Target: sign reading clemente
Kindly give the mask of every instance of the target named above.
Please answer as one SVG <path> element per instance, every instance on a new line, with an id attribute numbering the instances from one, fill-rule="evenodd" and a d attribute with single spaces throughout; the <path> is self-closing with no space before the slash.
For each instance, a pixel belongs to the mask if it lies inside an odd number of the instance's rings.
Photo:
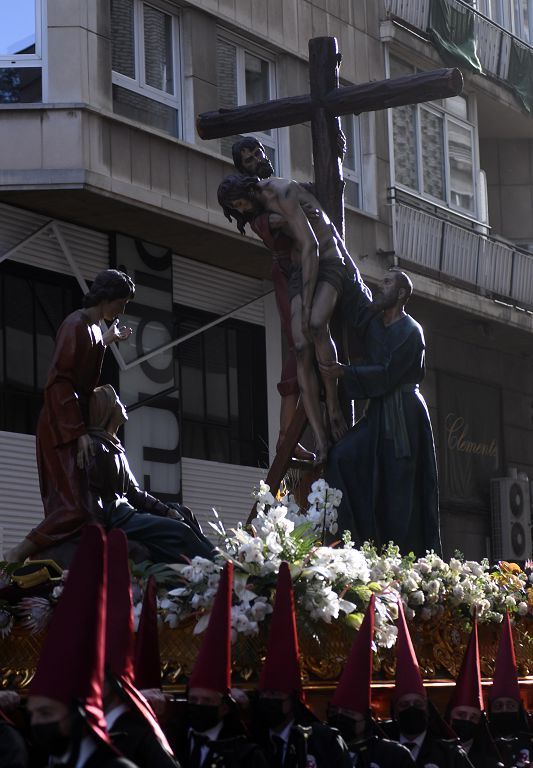
<path id="1" fill-rule="evenodd" d="M 447 437 L 447 446 L 450 451 L 455 451 L 473 455 L 493 458 L 497 458 L 498 454 L 498 445 L 497 438 L 494 436 L 490 442 L 477 441 L 470 438 L 470 425 L 463 416 L 451 412 L 447 414 L 445 422 Z"/>
<path id="2" fill-rule="evenodd" d="M 489 510 L 490 479 L 497 475 L 500 461 L 500 397 L 498 389 L 482 383 L 446 374 L 439 374 L 439 404 L 440 488 L 443 503 L 459 504 Z"/>

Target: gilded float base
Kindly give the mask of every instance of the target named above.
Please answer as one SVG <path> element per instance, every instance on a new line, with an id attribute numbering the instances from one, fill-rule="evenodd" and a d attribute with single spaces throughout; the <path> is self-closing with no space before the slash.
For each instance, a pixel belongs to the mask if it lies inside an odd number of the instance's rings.
<path id="1" fill-rule="evenodd" d="M 320 710 L 334 688 L 343 668 L 355 634 L 345 622 L 317 623 L 299 617 L 298 626 L 303 683 L 313 704 Z M 448 613 L 436 620 L 411 622 L 410 629 L 418 660 L 431 697 L 437 705 L 447 701 L 453 681 L 459 670 L 468 635 L 461 622 Z M 202 636 L 192 634 L 196 622 L 192 619 L 183 622 L 177 629 L 171 629 L 163 624 L 160 629 L 160 651 L 164 689 L 170 691 L 182 691 L 194 664 Z M 16 628 L 9 637 L 0 641 L 0 688 L 17 688 L 22 693 L 26 692 L 34 674 L 44 633 L 31 635 Z M 266 640 L 266 628 L 255 637 L 239 636 L 233 648 L 233 682 L 235 686 L 250 688 L 255 686 L 264 659 Z M 533 623 L 528 618 L 512 627 L 519 674 L 529 707 L 533 709 Z M 380 649 L 374 656 L 374 701 L 380 714 L 387 715 L 388 701 L 394 675 L 394 649 Z M 479 624 L 480 657 L 482 677 L 491 678 L 499 640 L 500 624 Z"/>

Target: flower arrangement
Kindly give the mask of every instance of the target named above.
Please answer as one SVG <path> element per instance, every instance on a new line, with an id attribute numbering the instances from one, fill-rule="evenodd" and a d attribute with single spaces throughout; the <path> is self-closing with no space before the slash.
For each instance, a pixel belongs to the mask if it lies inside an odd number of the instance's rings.
<path id="1" fill-rule="evenodd" d="M 230 559 L 234 564 L 234 595 L 232 611 L 232 633 L 234 641 L 238 634 L 253 635 L 259 633 L 259 625 L 272 610 L 272 595 L 281 560 L 289 561 L 294 588 L 296 608 L 314 621 L 327 623 L 340 618 L 358 629 L 371 594 L 375 594 L 377 607 L 375 641 L 377 646 L 390 647 L 395 643 L 397 631 L 394 622 L 398 615 L 397 600 L 402 599 L 407 618 L 427 621 L 439 616 L 447 609 L 467 623 L 475 608 L 480 622 L 501 622 L 507 610 L 514 618 L 533 614 L 533 571 L 529 567 L 524 571 L 515 563 L 500 563 L 492 570 L 487 559 L 479 563 L 465 559 L 458 553 L 447 563 L 432 551 L 417 560 L 412 553 L 404 558 L 392 542 L 380 552 L 369 542 L 360 549 L 355 549 L 348 533 L 342 535 L 343 546 L 325 546 L 325 538 L 338 534 L 337 513 L 342 494 L 319 479 L 311 488 L 308 510 L 304 515 L 289 495 L 276 499 L 263 482 L 255 493 L 257 515 L 250 527 L 227 531 L 218 517 L 211 525 L 218 540 L 220 554 L 214 562 L 195 557 L 190 565 L 171 566 L 182 584 L 163 593 L 159 603 L 163 620 L 172 627 L 194 614 L 198 616 L 195 632 L 202 632 L 209 620 L 209 612 L 224 562 Z"/>
<path id="2" fill-rule="evenodd" d="M 402 600 L 407 618 L 427 622 L 447 611 L 467 624 L 475 608 L 480 622 L 501 622 L 507 610 L 514 619 L 533 615 L 533 570 L 529 565 L 523 570 L 515 563 L 501 563 L 491 568 L 487 560 L 479 562 L 466 560 L 458 553 L 447 562 L 431 551 L 417 560 L 413 554 L 403 557 L 392 542 L 380 552 L 369 542 L 359 549 L 355 548 L 347 531 L 338 539 L 337 509 L 341 500 L 341 493 L 319 480 L 312 485 L 308 510 L 303 514 L 290 495 L 274 498 L 265 482 L 255 493 L 257 515 L 250 526 L 227 530 L 216 513 L 211 525 L 219 549 L 214 562 L 197 556 L 188 564 L 132 566 L 134 614 L 136 624 L 140 615 L 143 587 L 148 575 L 154 574 L 159 584 L 158 599 L 161 621 L 173 628 L 193 616 L 196 620 L 195 632 L 200 634 L 206 626 L 224 563 L 230 559 L 234 565 L 232 620 L 233 641 L 240 635 L 258 635 L 261 624 L 272 611 L 277 572 L 282 561 L 289 562 L 294 588 L 296 611 L 313 622 L 344 621 L 358 629 L 372 592 L 376 595 L 375 645 L 388 648 L 394 645 L 396 638 L 397 601 Z M 26 597 L 14 605 L 0 599 L 0 639 L 8 636 L 17 624 L 30 633 L 36 633 L 45 628 L 62 588 L 58 585 L 48 597 Z"/>

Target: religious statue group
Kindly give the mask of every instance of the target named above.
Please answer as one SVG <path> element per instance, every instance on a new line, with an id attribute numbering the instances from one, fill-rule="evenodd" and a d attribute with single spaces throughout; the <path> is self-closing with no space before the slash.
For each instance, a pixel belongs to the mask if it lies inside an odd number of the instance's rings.
<path id="1" fill-rule="evenodd" d="M 294 458 L 322 465 L 329 485 L 342 491 L 338 525 L 340 532 L 349 531 L 356 546 L 371 540 L 379 546 L 393 540 L 403 553 L 424 554 L 426 550 L 440 551 L 437 476 L 434 445 L 428 410 L 418 387 L 425 373 L 423 328 L 404 310 L 414 287 L 404 271 L 389 270 L 372 295 L 336 229 L 313 194 L 313 186 L 276 177 L 263 147 L 254 137 L 244 137 L 232 146 L 236 173 L 223 179 L 217 196 L 227 218 L 234 218 L 242 234 L 248 224 L 272 253 L 272 276 L 287 353 L 278 387 L 281 398 L 278 449 L 285 438 L 300 397 L 315 441 L 313 452 L 296 444 Z M 213 549 L 191 511 L 181 504 L 166 505 L 140 489 L 132 474 L 117 432 L 128 416 L 111 385 L 98 386 L 105 347 L 128 337 L 132 330 L 118 325 L 118 319 L 136 290 L 130 276 L 116 270 L 105 270 L 98 275 L 84 298 L 84 307 L 67 317 L 59 329 L 37 429 L 37 458 L 45 518 L 7 557 L 12 562 L 76 540 L 89 520 L 121 529 L 151 560 L 173 562 L 198 555 L 212 557 Z M 357 359 L 350 365 L 340 364 L 330 329 L 334 313 L 339 317 L 344 337 L 357 346 Z M 339 379 L 348 399 L 366 402 L 365 414 L 354 426 L 348 425 L 339 400 Z M 112 322 L 102 335 L 100 321 Z"/>
<path id="2" fill-rule="evenodd" d="M 372 539 L 378 546 L 394 541 L 403 553 L 425 554 L 426 550 L 441 552 L 437 476 L 434 442 L 428 410 L 418 387 L 425 375 L 425 345 L 422 327 L 404 310 L 413 290 L 411 279 L 401 270 L 389 270 L 373 295 L 363 280 L 344 243 L 313 193 L 311 185 L 272 177 L 273 169 L 262 145 L 252 137 L 246 137 L 233 144 L 233 161 L 239 173 L 227 177 L 219 186 L 218 199 L 227 217 L 235 219 L 242 234 L 247 223 L 272 253 L 272 275 L 281 324 L 289 348 L 278 387 L 282 399 L 278 448 L 285 436 L 300 396 L 315 439 L 316 462 L 323 463 L 328 484 L 343 493 L 339 514 L 339 531 L 349 531 L 356 546 Z M 344 335 L 355 340 L 359 355 L 353 366 L 339 363 L 330 328 L 334 312 L 339 314 Z M 349 429 L 339 403 L 338 378 L 350 400 L 367 401 L 365 416 Z M 294 452 L 295 458 L 309 458 L 309 453 L 299 444 Z M 321 389 L 325 395 L 325 411 L 320 402 Z"/>
<path id="3" fill-rule="evenodd" d="M 138 633 L 134 637 L 129 558 L 136 555 L 157 563 L 189 562 L 195 556 L 214 560 L 216 552 L 190 509 L 180 503 L 164 503 L 138 486 L 117 433 L 129 416 L 112 386 L 98 383 L 106 346 L 128 338 L 132 330 L 117 323 L 136 291 L 130 276 L 114 269 L 99 273 L 84 298 L 83 307 L 66 318 L 59 329 L 37 429 L 37 455 L 44 519 L 8 556 L 13 563 L 35 555 L 65 558 L 70 570 L 46 634 L 23 714 L 17 694 L 0 690 L 0 767 L 5 768 L 136 768 L 348 768 L 352 767 L 521 768 L 529 764 L 533 744 L 521 699 L 509 620 L 504 621 L 487 716 L 481 694 L 476 622 L 444 721 L 430 706 L 400 602 L 398 606 L 397 662 L 390 721 L 376 721 L 371 714 L 372 653 L 375 605 L 372 597 L 340 679 L 322 720 L 307 706 L 302 684 L 291 577 L 287 562 L 280 565 L 264 663 L 254 692 L 231 688 L 231 611 L 234 566 L 229 562 L 222 571 L 213 608 L 182 701 L 169 700 L 161 691 L 156 588 L 153 577 L 146 586 Z M 243 234 L 248 224 L 272 253 L 272 276 L 287 352 L 278 389 L 281 397 L 279 448 L 285 441 L 300 397 L 314 438 L 313 451 L 297 443 L 294 458 L 323 466 L 328 484 L 343 491 L 338 529 L 349 531 L 356 546 L 370 539 L 378 545 L 393 540 L 404 554 L 440 550 L 436 462 L 430 419 L 418 386 L 424 378 L 424 338 L 421 326 L 404 310 L 414 287 L 404 271 L 388 270 L 372 296 L 338 233 L 314 195 L 312 186 L 274 177 L 263 146 L 251 137 L 233 145 L 236 173 L 225 178 L 218 189 L 219 203 Z M 358 354 L 351 364 L 340 364 L 330 330 L 334 312 Z M 347 423 L 338 392 L 339 382 L 350 399 L 366 402 L 364 414 L 354 426 Z M 102 333 L 101 320 L 111 323 Z"/>

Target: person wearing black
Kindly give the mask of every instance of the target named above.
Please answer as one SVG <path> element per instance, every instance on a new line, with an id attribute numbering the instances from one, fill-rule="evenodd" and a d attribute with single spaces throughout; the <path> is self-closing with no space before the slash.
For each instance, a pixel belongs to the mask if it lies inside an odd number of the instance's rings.
<path id="1" fill-rule="evenodd" d="M 165 736 L 149 703 L 135 686 L 133 681 L 134 635 L 133 609 L 131 595 L 131 581 L 128 562 L 128 552 L 126 536 L 120 529 L 113 529 L 108 536 L 108 569 L 106 640 L 105 656 L 106 662 L 106 673 L 104 689 L 104 710 L 108 733 L 114 745 L 127 757 L 133 761 L 141 768 L 179 768 Z"/>
<path id="2" fill-rule="evenodd" d="M 533 762 L 533 736 L 530 730 L 528 719 L 521 699 L 510 617 L 507 612 L 502 625 L 499 646 L 494 669 L 493 681 L 488 694 L 489 701 L 488 710 L 490 729 L 505 766 L 522 768 Z"/>
<path id="3" fill-rule="evenodd" d="M 406 556 L 410 551 L 423 557 L 428 549 L 441 553 L 436 457 L 429 412 L 418 387 L 425 377 L 425 341 L 422 327 L 404 309 L 414 289 L 410 277 L 400 270 L 390 269 L 379 283 L 372 300 L 358 270 L 350 291 L 346 292 L 342 306 L 347 332 L 360 338 L 363 345 L 363 362 L 348 366 L 337 362 L 318 362 L 323 379 L 340 379 L 350 400 L 369 401 L 365 414 L 330 451 L 324 476 L 329 485 L 342 491 L 342 500 L 338 510 L 339 531 L 349 530 L 356 547 L 373 540 L 378 548 L 392 540 Z"/>
<path id="4" fill-rule="evenodd" d="M 269 764 L 259 746 L 250 739 L 239 716 L 237 706 L 231 695 L 208 688 L 193 687 L 187 690 L 187 699 L 182 719 L 168 728 L 171 742 L 183 768 L 210 768 L 214 766 L 222 768 L 266 768 Z"/>
<path id="5" fill-rule="evenodd" d="M 263 750 L 270 766 L 277 768 L 350 768 L 351 762 L 347 747 L 338 730 L 319 722 L 306 705 L 301 680 L 298 643 L 294 610 L 294 601 L 290 571 L 287 562 L 281 562 L 276 589 L 276 596 L 269 635 L 265 662 L 261 672 L 258 688 L 258 699 L 252 713 L 252 731 L 254 738 Z"/>
<path id="6" fill-rule="evenodd" d="M 236 705 L 230 694 L 231 688 L 231 609 L 233 574 L 233 564 L 229 561 L 222 572 L 210 618 L 196 661 L 188 682 L 187 700 L 184 712 L 174 723 L 167 726 L 169 737 L 183 768 L 267 768 L 268 764 L 260 748 L 250 740 L 239 717 Z"/>
<path id="7" fill-rule="evenodd" d="M 474 768 L 503 768 L 498 751 L 488 729 L 485 713 L 480 668 L 477 619 L 474 617 L 472 629 L 452 695 L 447 707 L 446 720 L 458 738 L 461 746 Z"/>
<path id="8" fill-rule="evenodd" d="M 372 594 L 362 624 L 356 636 L 337 687 L 328 707 L 328 724 L 339 731 L 348 748 L 353 766 L 365 768 L 370 765 L 376 768 L 408 768 L 413 766 L 413 759 L 409 750 L 395 742 L 385 738 L 373 721 L 371 710 L 372 651 L 374 628 L 375 604 L 375 596 Z"/>
<path id="9" fill-rule="evenodd" d="M 386 735 L 409 749 L 416 765 L 420 768 L 426 768 L 429 764 L 433 768 L 472 768 L 468 758 L 455 739 L 442 738 L 442 733 L 438 732 L 436 724 L 436 714 L 431 712 L 429 703 L 407 625 L 401 600 L 398 603 L 398 619 L 397 623 L 398 633 L 396 644 L 396 671 L 395 686 L 392 697 L 392 722 L 382 724 Z"/>
<path id="10" fill-rule="evenodd" d="M 102 692 L 104 672 L 107 577 L 105 535 L 99 526 L 87 524 L 46 635 L 35 675 L 32 681 L 27 701 L 27 709 L 29 714 L 31 743 L 43 762 L 34 765 L 63 765 L 69 768 L 139 768 L 132 762 L 124 758 L 109 738 L 103 712 Z"/>

